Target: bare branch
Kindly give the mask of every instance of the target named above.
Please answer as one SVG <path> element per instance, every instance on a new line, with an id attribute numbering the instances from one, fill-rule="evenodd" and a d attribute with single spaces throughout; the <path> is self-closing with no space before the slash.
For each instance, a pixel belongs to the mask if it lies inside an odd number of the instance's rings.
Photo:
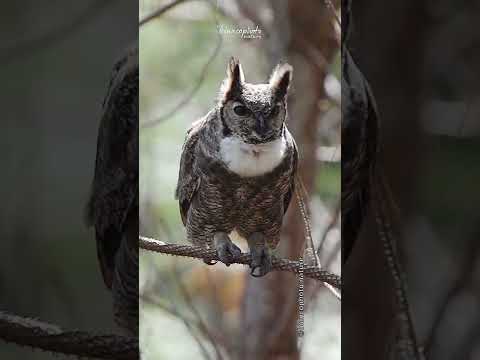
<path id="1" fill-rule="evenodd" d="M 186 305 L 191 311 L 196 320 L 199 329 L 210 342 L 215 352 L 217 360 L 223 360 L 223 357 L 217 344 L 217 341 L 208 327 L 203 320 L 192 299 L 188 291 L 180 277 L 176 263 L 174 263 L 173 274 L 175 275 L 177 287 L 178 287 L 182 294 Z"/>
<path id="2" fill-rule="evenodd" d="M 138 339 L 115 335 L 95 334 L 88 332 L 75 330 L 71 331 L 66 331 L 55 325 L 39 321 L 34 319 L 22 317 L 4 312 L 0 312 L 0 339 L 12 343 L 23 346 L 28 346 L 47 351 L 69 355 L 75 355 L 81 357 L 91 357 L 101 359 L 109 359 L 130 360 L 139 359 L 139 352 Z"/>
<path id="3" fill-rule="evenodd" d="M 341 240 L 339 239 L 340 240 L 336 242 L 335 246 L 332 251 L 329 257 L 326 259 L 325 264 L 325 268 L 329 268 L 332 264 L 336 257 L 340 255 L 339 254 L 341 250 Z"/>
<path id="4" fill-rule="evenodd" d="M 218 29 L 219 25 L 216 15 L 215 14 L 215 19 L 217 35 L 217 41 L 215 47 L 201 71 L 197 81 L 194 86 L 184 98 L 171 110 L 165 114 L 156 119 L 145 122 L 141 124 L 141 128 L 147 128 L 152 127 L 171 117 L 174 114 L 189 103 L 196 94 L 201 87 L 206 77 L 209 68 L 219 53 L 222 45 L 223 39 Z M 218 10 L 214 9 L 215 13 Z"/>
<path id="5" fill-rule="evenodd" d="M 145 250 L 177 256 L 182 256 L 217 261 L 219 260 L 216 250 L 204 248 L 199 246 L 174 244 L 167 244 L 161 241 L 155 239 L 139 236 L 139 247 Z M 273 257 L 272 262 L 272 270 L 293 272 L 297 274 L 303 271 L 304 276 L 327 283 L 341 291 L 341 277 L 326 270 L 319 269 L 318 267 L 302 265 L 295 261 Z M 248 254 L 243 254 L 233 261 L 235 263 L 249 265 L 252 257 Z"/>
<path id="6" fill-rule="evenodd" d="M 140 297 L 143 302 L 148 303 L 159 308 L 176 317 L 182 321 L 186 328 L 189 333 L 197 344 L 205 359 L 209 360 L 211 358 L 208 352 L 200 338 L 195 331 L 195 327 L 199 328 L 195 320 L 189 319 L 178 311 L 175 306 L 173 302 L 172 303 L 173 307 L 169 307 L 164 305 L 157 301 L 150 295 L 142 294 Z"/>
<path id="7" fill-rule="evenodd" d="M 338 25 L 341 26 L 341 21 L 337 14 L 336 9 L 334 5 L 331 0 L 324 0 L 326 7 L 330 9 Z"/>
<path id="8" fill-rule="evenodd" d="M 321 267 L 320 261 L 318 255 L 314 251 L 314 247 L 312 235 L 311 230 L 311 225 L 310 216 L 309 212 L 308 207 L 305 203 L 305 198 L 309 198 L 304 184 L 299 174 L 297 174 L 295 181 L 295 192 L 299 208 L 304 222 L 306 239 L 304 243 L 303 250 L 304 250 L 302 254 L 304 254 L 305 250 L 308 246 L 312 249 L 315 266 Z"/>
<path id="9" fill-rule="evenodd" d="M 320 238 L 320 241 L 318 247 L 316 251 L 319 256 L 320 251 L 321 251 L 326 240 L 327 236 L 331 230 L 335 227 L 340 217 L 341 213 L 341 201 L 339 200 L 336 205 L 334 209 L 334 213 L 332 217 Z M 341 243 L 341 239 L 339 242 Z"/>
<path id="10" fill-rule="evenodd" d="M 145 17 L 139 21 L 139 26 L 143 26 L 144 25 L 150 21 L 160 16 L 169 10 L 178 5 L 187 1 L 189 0 L 176 0 L 174 1 L 161 7 Z"/>
<path id="11" fill-rule="evenodd" d="M 308 245 L 313 252 L 314 263 L 316 268 L 321 269 L 321 265 L 319 257 L 314 247 L 313 240 L 311 233 L 311 224 L 310 217 L 308 212 L 308 208 L 305 203 L 304 199 L 308 197 L 307 191 L 299 175 L 298 174 L 295 183 L 296 191 L 295 191 L 297 198 L 298 203 L 304 223 L 305 227 L 306 242 L 304 242 L 304 250 Z M 341 296 L 340 292 L 336 290 L 334 285 L 331 284 L 327 281 L 323 281 L 325 286 L 337 299 L 341 300 Z"/>

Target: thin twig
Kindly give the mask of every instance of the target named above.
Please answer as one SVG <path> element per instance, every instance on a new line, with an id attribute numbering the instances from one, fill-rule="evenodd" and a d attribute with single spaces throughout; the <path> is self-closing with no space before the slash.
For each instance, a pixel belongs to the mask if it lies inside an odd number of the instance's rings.
<path id="1" fill-rule="evenodd" d="M 311 224 L 307 206 L 306 205 L 304 199 L 308 197 L 307 191 L 304 184 L 301 179 L 299 175 L 297 175 L 295 183 L 295 191 L 297 198 L 302 217 L 304 221 L 305 229 L 305 234 L 307 238 L 304 244 L 304 250 L 305 248 L 305 243 L 309 245 L 313 254 L 315 267 L 321 270 L 321 265 L 320 260 L 316 251 L 315 250 L 311 233 Z M 325 287 L 338 299 L 341 300 L 341 296 L 340 292 L 335 289 L 333 285 L 324 280 Z"/>
<path id="2" fill-rule="evenodd" d="M 139 359 L 139 353 L 138 338 L 132 338 L 116 335 L 95 334 L 88 332 L 75 330 L 73 331 L 66 331 L 55 325 L 28 318 L 15 315 L 4 312 L 0 312 L 0 339 L 6 342 L 14 343 L 21 346 L 28 346 L 51 352 L 90 358 L 129 360 Z"/>
<path id="3" fill-rule="evenodd" d="M 341 239 L 338 239 L 340 240 L 336 242 L 335 246 L 328 257 L 325 262 L 325 268 L 329 268 L 332 264 L 335 259 L 340 254 L 341 250 Z"/>
<path id="4" fill-rule="evenodd" d="M 340 217 L 341 213 L 341 201 L 337 201 L 337 205 L 335 206 L 333 215 L 330 220 L 321 237 L 320 236 L 320 241 L 318 247 L 316 251 L 319 256 L 321 250 L 322 250 L 323 246 L 330 231 L 334 229 Z"/>
<path id="5" fill-rule="evenodd" d="M 187 0 L 176 0 L 174 1 L 161 7 L 149 14 L 139 21 L 139 26 L 142 26 L 154 19 L 160 16 L 169 10 L 178 5 L 184 2 L 189 1 Z"/>
<path id="6" fill-rule="evenodd" d="M 213 62 L 219 53 L 223 42 L 223 38 L 219 31 L 219 25 L 218 20 L 216 16 L 216 9 L 214 9 L 214 19 L 216 24 L 217 40 L 215 47 L 201 71 L 197 81 L 194 86 L 184 98 L 171 110 L 165 114 L 153 120 L 148 121 L 141 123 L 141 128 L 149 128 L 154 126 L 169 118 L 189 103 L 196 94 L 201 87 L 205 79 L 208 72 L 210 66 Z M 209 1 L 209 4 L 213 6 Z"/>
<path id="7" fill-rule="evenodd" d="M 336 9 L 331 0 L 324 0 L 326 7 L 330 9 L 338 25 L 341 26 L 341 21 L 337 14 Z"/>
<path id="8" fill-rule="evenodd" d="M 297 173 L 295 181 L 295 193 L 302 218 L 304 222 L 305 230 L 305 240 L 303 246 L 302 256 L 304 256 L 306 248 L 310 247 L 313 253 L 314 262 L 315 266 L 319 267 L 321 266 L 319 258 L 314 251 L 314 247 L 311 229 L 310 213 L 304 199 L 308 197 L 305 186 L 300 176 Z"/>
<path id="9" fill-rule="evenodd" d="M 191 311 L 196 320 L 199 329 L 203 334 L 210 342 L 215 352 L 217 360 L 223 360 L 223 357 L 217 344 L 217 342 L 210 330 L 203 320 L 192 299 L 188 291 L 180 277 L 176 264 L 174 262 L 172 272 L 176 279 L 176 284 L 180 291 L 187 306 Z"/>
<path id="10" fill-rule="evenodd" d="M 155 306 L 176 317 L 182 321 L 186 329 L 195 341 L 203 355 L 204 359 L 210 360 L 210 355 L 199 335 L 196 331 L 199 327 L 196 320 L 188 317 L 180 312 L 177 302 L 173 299 L 171 291 L 165 289 L 163 290 L 157 291 L 156 286 L 157 284 L 162 287 L 165 283 L 162 281 L 156 281 L 155 283 L 149 286 L 145 286 L 140 291 L 139 296 L 142 302 Z M 169 298 L 170 306 L 162 303 L 154 294 L 165 293 Z M 155 276 L 148 276 L 147 277 L 147 282 L 149 282 Z M 147 268 L 153 270 L 154 266 L 149 265 Z M 154 280 L 159 280 L 156 276 Z"/>
<path id="11" fill-rule="evenodd" d="M 199 246 L 174 244 L 167 244 L 161 241 L 155 239 L 139 236 L 139 247 L 145 250 L 177 256 L 182 256 L 216 261 L 220 261 L 217 254 L 216 250 L 204 248 Z M 302 266 L 299 262 L 286 259 L 282 259 L 274 256 L 272 260 L 272 269 L 279 271 L 286 271 L 298 274 L 303 270 L 304 276 L 327 283 L 341 291 L 341 277 L 326 270 L 320 269 L 314 266 Z M 251 258 L 250 254 L 242 254 L 232 262 L 247 265 L 251 264 Z"/>
<path id="12" fill-rule="evenodd" d="M 196 334 L 194 326 L 199 327 L 195 320 L 188 318 L 182 314 L 177 310 L 175 305 L 171 302 L 174 307 L 169 307 L 161 303 L 149 295 L 143 294 L 140 297 L 143 302 L 159 308 L 176 317 L 182 321 L 186 328 L 189 333 L 197 344 L 205 359 L 209 360 L 211 357 L 204 345 L 198 334 Z"/>

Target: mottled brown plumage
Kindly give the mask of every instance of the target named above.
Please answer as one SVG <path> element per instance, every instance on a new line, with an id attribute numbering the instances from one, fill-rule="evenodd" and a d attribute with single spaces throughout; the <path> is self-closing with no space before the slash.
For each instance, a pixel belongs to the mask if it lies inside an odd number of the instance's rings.
<path id="1" fill-rule="evenodd" d="M 193 243 L 209 247 L 215 247 L 222 262 L 229 265 L 233 257 L 240 253 L 240 249 L 232 243 L 228 235 L 234 231 L 247 240 L 252 256 L 252 274 L 262 276 L 269 271 L 271 263 L 271 251 L 279 243 L 282 220 L 292 198 L 298 155 L 295 143 L 285 124 L 287 116 L 286 97 L 291 77 L 291 68 L 287 63 L 276 68 L 268 84 L 255 85 L 246 83 L 239 63 L 232 59 L 227 70 L 227 78 L 222 86 L 217 106 L 188 130 L 182 153 L 176 196 L 179 201 L 182 220 L 187 229 L 187 237 Z"/>
<path id="2" fill-rule="evenodd" d="M 98 135 L 95 171 L 91 194 L 87 208 L 87 222 L 95 228 L 98 258 L 105 284 L 112 290 L 115 321 L 134 336 L 138 336 L 138 47 L 132 47 L 114 66 L 104 103 Z"/>

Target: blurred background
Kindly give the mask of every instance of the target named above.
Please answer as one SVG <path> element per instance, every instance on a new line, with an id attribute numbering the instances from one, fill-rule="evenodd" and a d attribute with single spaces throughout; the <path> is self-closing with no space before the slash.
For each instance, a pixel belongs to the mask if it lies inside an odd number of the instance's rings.
<path id="1" fill-rule="evenodd" d="M 136 40 L 138 32 L 138 3 L 128 0 L 103 1 L 91 0 L 78 2 L 46 1 L 3 2 L 0 6 L 0 62 L 2 125 L 0 136 L 0 161 L 1 165 L 0 194 L 2 205 L 0 212 L 0 310 L 51 322 L 66 328 L 109 332 L 117 330 L 113 322 L 111 297 L 104 285 L 97 260 L 94 232 L 84 226 L 84 211 L 93 177 L 100 112 L 113 65 L 130 43 Z M 51 359 L 54 355 L 0 342 L 0 359 Z"/>
<path id="2" fill-rule="evenodd" d="M 245 1 L 238 0 L 198 1 L 175 1 L 173 6 L 156 17 L 150 17 L 172 1 L 140 0 L 140 7 L 140 100 L 140 230 L 142 235 L 173 243 L 186 243 L 186 236 L 174 195 L 182 146 L 186 131 L 192 122 L 207 113 L 213 107 L 230 55 L 240 58 L 248 83 L 266 82 L 274 66 L 280 61 L 288 61 L 293 67 L 293 83 L 289 99 L 290 120 L 288 125 L 300 149 L 300 171 L 309 195 L 308 202 L 312 216 L 314 245 L 322 263 L 333 272 L 340 274 L 340 191 L 341 175 L 339 51 L 340 46 L 339 1 L 334 1 L 331 9 L 323 1 L 305 0 L 296 2 L 280 0 Z M 261 279 L 250 277 L 247 267 L 233 265 L 228 268 L 220 263 L 210 267 L 198 260 L 141 252 L 140 263 L 140 343 L 144 359 L 238 359 L 340 359 L 340 302 L 320 284 L 306 280 L 304 337 L 297 343 L 297 278 L 289 273 L 273 272 Z M 303 221 L 293 200 L 284 222 L 283 236 L 279 246 L 279 256 L 298 260 L 305 239 Z M 245 30 L 248 34 L 241 36 L 239 30 Z M 249 28 L 261 30 L 248 33 Z"/>
<path id="3" fill-rule="evenodd" d="M 382 147 L 378 161 L 387 178 L 399 212 L 396 220 L 399 252 L 405 265 L 411 309 L 419 343 L 428 359 L 480 359 L 480 250 L 479 246 L 480 162 L 480 33 L 474 30 L 480 21 L 479 1 L 417 1 L 386 2 L 378 0 L 351 1 L 353 14 L 352 31 L 349 45 L 353 57 L 369 82 L 376 98 L 380 116 Z M 380 241 L 373 231 L 372 216 L 368 216 L 350 262 L 342 268 L 348 293 L 344 298 L 342 322 L 344 333 L 342 339 L 342 356 L 358 359 L 384 359 L 388 343 L 398 327 L 392 309 L 394 291 Z M 374 316 L 376 321 L 371 331 L 365 332 L 365 326 Z"/>

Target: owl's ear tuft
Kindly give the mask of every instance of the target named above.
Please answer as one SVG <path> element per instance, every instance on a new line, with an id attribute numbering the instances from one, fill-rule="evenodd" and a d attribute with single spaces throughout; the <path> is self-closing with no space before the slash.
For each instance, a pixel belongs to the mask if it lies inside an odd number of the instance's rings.
<path id="1" fill-rule="evenodd" d="M 227 74 L 228 78 L 231 78 L 234 83 L 242 83 L 245 81 L 242 67 L 238 59 L 232 57 L 229 59 L 229 63 L 227 69 Z"/>
<path id="2" fill-rule="evenodd" d="M 237 58 L 231 57 L 228 64 L 227 69 L 227 78 L 223 82 L 220 91 L 220 102 L 226 103 L 225 102 L 232 99 L 241 92 L 242 85 L 245 81 L 242 67 Z"/>
<path id="3" fill-rule="evenodd" d="M 283 63 L 276 66 L 270 78 L 269 83 L 275 93 L 276 97 L 280 98 L 284 98 L 286 95 L 292 79 L 292 74 L 293 70 L 292 66 L 287 63 Z"/>

